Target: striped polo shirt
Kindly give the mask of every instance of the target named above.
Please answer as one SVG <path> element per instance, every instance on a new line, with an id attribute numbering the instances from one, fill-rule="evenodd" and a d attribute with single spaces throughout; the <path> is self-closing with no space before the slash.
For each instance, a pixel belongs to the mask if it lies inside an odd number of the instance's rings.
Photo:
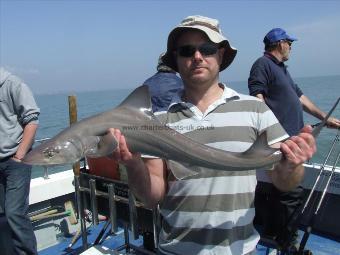
<path id="1" fill-rule="evenodd" d="M 243 171 L 220 171 L 205 169 L 196 175 L 187 177 L 179 180 L 175 178 L 171 171 L 168 171 L 168 191 L 161 205 L 162 228 L 160 233 L 159 254 L 246 254 L 254 250 L 259 239 L 259 236 L 252 224 L 255 212 L 254 205 L 254 195 L 256 183 L 255 170 Z M 212 147 L 235 152 L 242 152 L 248 149 L 263 131 L 267 131 L 268 143 L 273 144 L 288 137 L 274 115 L 267 106 L 255 97 L 240 94 L 222 84 L 224 90 L 223 95 L 217 100 L 203 113 L 194 105 L 182 101 L 180 93 L 174 97 L 167 112 L 161 112 L 155 113 L 160 120 L 181 133 L 197 141 Z M 168 162 L 168 169 L 179 166 Z"/>

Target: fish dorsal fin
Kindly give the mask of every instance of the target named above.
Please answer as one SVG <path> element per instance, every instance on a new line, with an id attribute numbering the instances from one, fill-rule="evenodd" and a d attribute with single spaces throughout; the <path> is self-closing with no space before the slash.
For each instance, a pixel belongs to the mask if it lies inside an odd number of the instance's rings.
<path id="1" fill-rule="evenodd" d="M 278 150 L 273 148 L 272 149 L 269 145 L 268 147 L 267 134 L 266 132 L 263 132 L 256 140 L 250 148 L 246 151 L 242 153 L 245 156 L 265 156 L 270 155 L 276 151 Z"/>
<path id="2" fill-rule="evenodd" d="M 151 100 L 148 87 L 144 85 L 138 87 L 133 91 L 127 97 L 118 107 L 127 107 L 141 109 L 151 111 Z"/>

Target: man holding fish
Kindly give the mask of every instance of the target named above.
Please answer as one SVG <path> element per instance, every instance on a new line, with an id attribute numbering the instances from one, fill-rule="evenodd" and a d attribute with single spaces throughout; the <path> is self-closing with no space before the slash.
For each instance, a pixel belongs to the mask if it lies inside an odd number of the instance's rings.
<path id="1" fill-rule="evenodd" d="M 266 132 L 268 144 L 279 149 L 283 155 L 282 160 L 268 169 L 267 174 L 277 188 L 286 191 L 298 185 L 304 174 L 303 162 L 311 158 L 316 151 L 315 140 L 310 126 L 304 127 L 298 135 L 289 138 L 273 114 L 265 104 L 258 99 L 240 94 L 219 82 L 219 73 L 231 64 L 237 52 L 222 34 L 217 20 L 201 16 L 189 16 L 170 32 L 167 45 L 167 51 L 163 59 L 164 63 L 179 72 L 184 83 L 184 91 L 173 97 L 167 112 L 155 113 L 158 118 L 170 128 L 177 128 L 183 126 L 192 126 L 191 130 L 183 128 L 178 131 L 193 139 L 209 146 L 227 151 L 238 152 L 246 152 L 243 157 L 247 157 L 248 150 L 262 133 Z M 111 128 L 110 132 L 118 142 L 118 149 L 113 153 L 114 157 L 127 167 L 129 186 L 138 198 L 151 208 L 160 203 L 163 220 L 159 246 L 159 254 L 252 254 L 260 237 L 251 224 L 255 213 L 253 202 L 256 183 L 256 170 L 236 171 L 232 169 L 221 171 L 205 168 L 199 168 L 131 152 L 123 130 Z M 201 127 L 197 131 L 194 127 Z M 194 172 L 189 168 L 195 168 Z"/>

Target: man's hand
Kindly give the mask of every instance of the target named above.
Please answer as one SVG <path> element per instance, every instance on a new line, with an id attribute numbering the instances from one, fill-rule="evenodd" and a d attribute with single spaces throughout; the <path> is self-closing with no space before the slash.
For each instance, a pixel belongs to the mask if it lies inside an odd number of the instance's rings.
<path id="1" fill-rule="evenodd" d="M 333 117 L 329 117 L 326 123 L 327 127 L 330 128 L 340 128 L 340 120 Z"/>
<path id="2" fill-rule="evenodd" d="M 137 161 L 141 161 L 141 157 L 139 153 L 134 154 L 130 152 L 127 145 L 126 140 L 124 136 L 119 129 L 110 128 L 108 131 L 108 135 L 112 135 L 117 141 L 118 145 L 117 149 L 113 152 L 111 157 L 121 163 L 127 166 L 135 164 Z"/>
<path id="3" fill-rule="evenodd" d="M 128 178 L 128 183 L 129 187 L 138 199 L 148 208 L 154 208 L 164 196 L 166 189 L 166 183 L 165 178 L 166 170 L 166 166 L 163 160 L 159 159 L 149 159 L 144 162 L 139 153 L 132 153 L 128 148 L 125 137 L 119 129 L 110 128 L 107 135 L 110 135 L 117 140 L 118 146 L 116 150 L 112 153 L 111 157 L 120 163 L 125 165 L 126 167 Z"/>
<path id="4" fill-rule="evenodd" d="M 304 127 L 301 131 L 299 135 L 290 137 L 290 138 L 281 144 L 280 148 L 285 158 L 282 163 L 286 164 L 288 168 L 293 168 L 299 165 L 312 158 L 316 151 L 316 143 L 314 138 L 312 135 L 312 127 L 308 125 Z"/>
<path id="5" fill-rule="evenodd" d="M 22 162 L 22 159 L 21 159 L 15 155 L 11 157 L 11 159 L 17 162 Z"/>
<path id="6" fill-rule="evenodd" d="M 291 190 L 298 185 L 301 181 L 303 177 L 304 173 L 304 168 L 302 164 L 313 156 L 316 151 L 316 145 L 314 137 L 312 135 L 312 126 L 305 126 L 301 131 L 299 135 L 293 136 L 284 142 L 280 144 L 280 149 L 284 156 L 280 163 L 275 165 L 274 171 L 268 171 L 268 174 L 271 178 L 273 183 L 276 187 L 282 191 L 287 191 Z"/>

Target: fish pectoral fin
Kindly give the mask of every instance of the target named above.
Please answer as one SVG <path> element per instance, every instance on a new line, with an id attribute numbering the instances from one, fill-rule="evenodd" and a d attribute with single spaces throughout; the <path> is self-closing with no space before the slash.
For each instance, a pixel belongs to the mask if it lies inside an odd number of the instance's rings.
<path id="1" fill-rule="evenodd" d="M 168 160 L 167 163 L 168 169 L 170 169 L 176 179 L 181 180 L 185 178 L 197 175 L 199 173 L 198 169 L 195 169 L 195 167 L 192 167 L 183 163 L 180 163 L 172 160 Z"/>
<path id="2" fill-rule="evenodd" d="M 265 132 L 263 132 L 256 140 L 250 148 L 246 151 L 242 153 L 242 156 L 246 157 L 251 158 L 263 157 L 271 155 L 278 150 L 273 148 L 268 145 L 267 137 L 267 133 Z"/>
<path id="3" fill-rule="evenodd" d="M 94 136 L 88 137 L 86 144 L 86 146 L 85 155 L 89 157 L 99 157 L 106 156 L 110 154 L 117 148 L 118 144 L 117 140 L 111 135 L 109 134 L 105 134 L 107 135 L 99 136 Z"/>

